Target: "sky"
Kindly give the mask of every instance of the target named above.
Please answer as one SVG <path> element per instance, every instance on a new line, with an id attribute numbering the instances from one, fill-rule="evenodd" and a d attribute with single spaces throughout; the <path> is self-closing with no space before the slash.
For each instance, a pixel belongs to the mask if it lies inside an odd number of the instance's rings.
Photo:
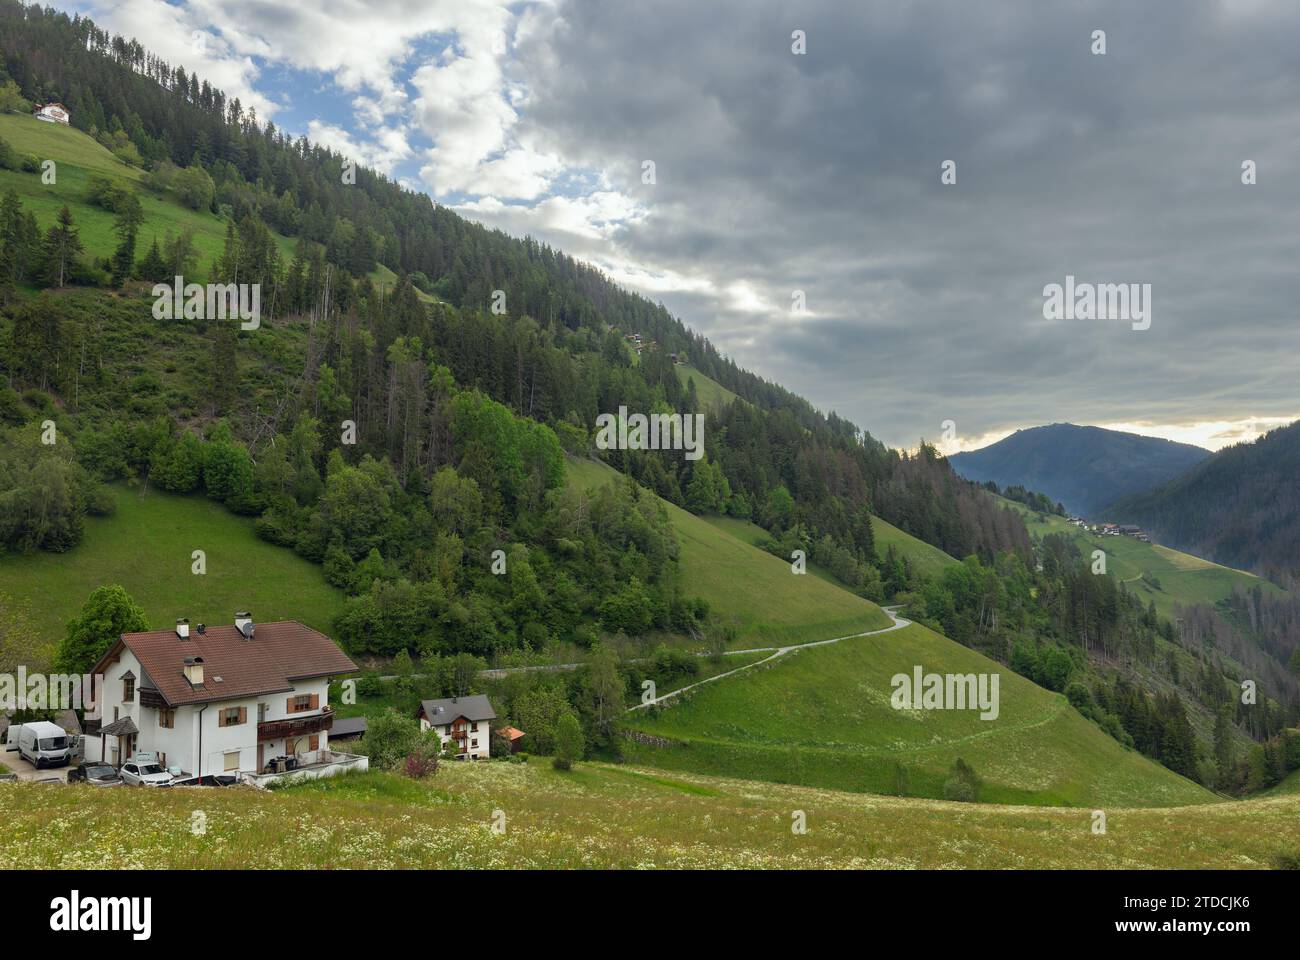
<path id="1" fill-rule="evenodd" d="M 1025 426 L 1068 421 L 1167 437 L 1216 449 L 1300 417 L 1295 358 L 1300 355 L 1300 6 L 1291 0 L 1167 0 L 816 2 L 657 0 L 634 4 L 573 0 L 314 0 L 300 5 L 253 0 L 89 0 L 59 3 L 205 77 L 287 131 L 333 147 L 484 224 L 549 242 L 663 304 L 741 365 L 843 415 L 890 445 L 911 448 L 924 436 L 948 452 L 979 447 Z M 1072 277 L 1080 284 L 1150 284 L 1149 327 L 1121 318 L 1049 317 L 1044 289 Z"/>

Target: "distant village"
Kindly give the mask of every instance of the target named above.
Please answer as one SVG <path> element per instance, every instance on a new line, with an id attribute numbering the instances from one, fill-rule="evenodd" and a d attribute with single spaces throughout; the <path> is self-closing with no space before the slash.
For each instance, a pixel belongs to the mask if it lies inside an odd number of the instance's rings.
<path id="1" fill-rule="evenodd" d="M 1128 524 L 1123 525 L 1110 523 L 1091 524 L 1083 518 L 1074 516 L 1066 517 L 1068 523 L 1082 528 L 1092 533 L 1100 535 L 1128 536 L 1146 543 L 1152 542 L 1149 536 L 1139 526 Z"/>

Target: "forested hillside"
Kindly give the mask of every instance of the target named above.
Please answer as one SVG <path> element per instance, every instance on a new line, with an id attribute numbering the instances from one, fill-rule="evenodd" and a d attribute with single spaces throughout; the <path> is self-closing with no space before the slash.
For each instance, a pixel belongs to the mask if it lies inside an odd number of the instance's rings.
<path id="1" fill-rule="evenodd" d="M 1115 521 L 1138 523 L 1162 541 L 1231 566 L 1252 570 L 1290 587 L 1300 576 L 1300 497 L 1295 480 L 1300 474 L 1300 422 L 1272 431 L 1252 443 L 1238 444 L 1225 448 L 1159 488 L 1117 500 L 1107 511 Z"/>
<path id="2" fill-rule="evenodd" d="M 646 530 L 615 534 L 599 509 L 561 502 L 559 450 L 588 451 L 596 416 L 612 409 L 681 410 L 692 403 L 668 354 L 688 353 L 694 366 L 747 401 L 709 410 L 705 458 L 693 463 L 664 452 L 613 452 L 609 461 L 669 500 L 692 510 L 752 518 L 771 530 L 831 539 L 860 563 L 877 564 L 868 511 L 956 555 L 1030 549 L 1014 518 L 954 477 L 928 450 L 913 458 L 886 449 L 857 428 L 737 368 L 665 311 L 557 251 L 482 228 L 366 170 L 344 175 L 345 158 L 265 125 L 204 82 L 83 20 L 9 2 L 2 5 L 6 82 L 28 101 L 58 96 L 80 127 L 129 165 L 146 165 L 145 194 L 179 198 L 177 182 L 211 180 L 207 208 L 227 221 L 225 243 L 209 274 L 215 281 L 259 283 L 271 317 L 258 331 L 199 320 L 155 322 L 135 282 L 162 279 L 196 258 L 138 248 L 134 182 L 114 183 L 115 249 L 86 250 L 75 219 L 41 223 L 13 197 L 6 201 L 7 379 L 24 397 L 6 394 L 7 419 L 15 424 L 54 412 L 78 453 L 38 451 L 39 471 L 65 470 L 66 522 L 29 522 L 33 500 L 17 512 L 5 540 L 13 546 L 62 548 L 75 542 L 76 514 L 95 507 L 93 480 L 145 479 L 178 493 L 199 489 L 258 520 L 263 535 L 326 565 L 330 579 L 357 595 L 339 633 L 358 650 L 445 644 L 482 651 L 523 642 L 508 608 L 529 609 L 533 596 L 486 602 L 498 582 L 485 573 L 492 549 L 503 549 L 537 569 L 544 606 L 607 606 L 593 624 L 606 629 L 693 629 L 703 613 L 672 575 L 672 547 L 653 535 L 661 521 L 645 516 Z M 390 589 L 442 611 L 438 589 L 449 592 L 443 626 L 405 620 L 398 598 L 374 599 Z M 597 611 L 556 616 L 538 633 L 571 631 Z M 367 276 L 378 263 L 402 275 L 391 289 L 378 289 Z M 658 344 L 635 362 L 623 339 L 633 331 Z M 67 292 L 67 284 L 99 280 L 103 293 Z M 279 254 L 282 235 L 297 245 L 288 263 Z M 636 503 L 616 501 L 609 508 L 630 518 Z M 504 292 L 505 314 L 489 310 L 496 290 Z"/>

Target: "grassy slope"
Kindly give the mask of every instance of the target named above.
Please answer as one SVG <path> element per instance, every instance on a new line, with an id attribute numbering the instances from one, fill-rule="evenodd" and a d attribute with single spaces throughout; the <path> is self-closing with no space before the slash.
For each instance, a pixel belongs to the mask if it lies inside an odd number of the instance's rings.
<path id="1" fill-rule="evenodd" d="M 906 557 L 923 576 L 930 577 L 942 571 L 945 567 L 958 564 L 957 560 L 937 548 L 918 539 L 873 515 L 872 524 L 878 553 L 882 558 L 891 543 L 900 555 Z M 749 521 L 731 517 L 711 517 L 703 518 L 710 524 L 751 545 L 756 545 L 770 536 L 767 531 Z M 809 561 L 808 566 L 809 572 L 833 584 L 842 585 L 830 572 Z"/>
<path id="2" fill-rule="evenodd" d="M 892 789 L 896 762 L 908 767 L 911 794 L 938 797 L 953 759 L 963 756 L 987 782 L 984 799 L 1016 803 L 1166 805 L 1209 801 L 1213 795 L 1117 743 L 1067 705 L 1063 697 L 1045 691 L 979 655 L 917 625 L 900 631 L 800 652 L 772 664 L 708 685 L 654 717 L 634 717 L 635 727 L 685 743 L 667 750 L 631 744 L 634 759 L 656 766 L 843 789 L 882 792 Z M 669 505 L 682 549 L 682 567 L 692 590 L 706 596 L 721 614 L 748 623 L 740 646 L 757 645 L 756 641 L 808 642 L 877 628 L 884 623 L 828 619 L 820 597 L 873 606 L 814 577 L 793 577 L 787 564 L 750 547 L 727 530 L 755 536 L 736 523 L 713 524 Z M 917 664 L 941 672 L 1000 671 L 1002 712 L 997 721 L 981 721 L 971 713 L 942 711 L 906 715 L 889 707 L 890 677 Z M 601 463 L 569 461 L 569 480 L 588 487 L 617 478 L 617 473 Z"/>
<path id="3" fill-rule="evenodd" d="M 222 790 L 117 790 L 0 783 L 0 821 L 6 825 L 0 868 L 468 868 L 670 867 L 823 868 L 1259 868 L 1300 849 L 1300 801 L 1293 797 L 1181 808 L 1109 811 L 1105 836 L 1091 833 L 1091 811 L 959 804 L 893 798 L 586 764 L 565 775 L 537 761 L 529 764 L 445 764 L 431 780 L 417 782 L 382 773 L 340 778 L 268 793 L 245 788 Z M 206 811 L 207 833 L 197 837 L 189 827 L 196 802 Z M 800 836 L 790 830 L 793 810 L 804 811 L 809 829 Z M 503 835 L 490 830 L 496 809 L 508 816 Z"/>
<path id="4" fill-rule="evenodd" d="M 713 408 L 727 405 L 739 398 L 736 394 L 723 386 L 688 364 L 680 364 L 675 367 L 676 375 L 684 388 L 689 380 L 694 378 L 697 396 L 704 408 Z"/>
<path id="5" fill-rule="evenodd" d="M 1292 772 L 1274 787 L 1264 793 L 1265 796 L 1295 796 L 1300 797 L 1300 769 Z"/>
<path id="6" fill-rule="evenodd" d="M 1248 589 L 1258 586 L 1267 591 L 1280 591 L 1276 586 L 1249 573 L 1220 565 L 1161 545 L 1144 543 L 1131 537 L 1094 535 L 1068 523 L 1063 518 L 1035 513 L 1020 503 L 1002 500 L 1022 515 L 1031 534 L 1041 536 L 1051 533 L 1063 533 L 1075 540 L 1083 556 L 1090 559 L 1093 549 L 1103 549 L 1107 555 L 1107 572 L 1125 581 L 1128 589 L 1147 601 L 1153 600 L 1160 615 L 1172 618 L 1174 604 L 1211 603 L 1229 596 L 1235 588 Z M 1154 578 L 1159 587 L 1152 584 L 1149 578 Z"/>
<path id="7" fill-rule="evenodd" d="M 788 563 L 757 549 L 707 521 L 665 502 L 681 548 L 681 566 L 688 594 L 706 597 L 715 613 L 737 629 L 739 647 L 809 642 L 888 626 L 889 618 L 875 605 L 815 576 L 795 576 Z M 617 472 L 603 463 L 569 458 L 567 466 L 568 481 L 588 489 L 621 478 Z"/>
<path id="8" fill-rule="evenodd" d="M 872 523 L 877 553 L 883 558 L 889 546 L 893 545 L 898 554 L 908 559 L 916 570 L 924 577 L 932 577 L 942 572 L 945 567 L 957 565 L 960 561 L 934 546 L 915 537 L 877 517 L 873 516 Z"/>
<path id="9" fill-rule="evenodd" d="M 49 158 L 56 160 L 56 183 L 44 185 L 39 174 L 0 170 L 0 193 L 12 188 L 18 193 L 25 211 L 35 213 L 42 230 L 52 225 L 61 206 L 68 205 L 88 256 L 97 258 L 110 255 L 118 243 L 113 231 L 114 214 L 85 200 L 92 175 L 105 175 L 131 186 L 139 196 L 145 215 L 137 245 L 137 257 L 143 257 L 155 236 L 161 244 L 168 232 L 177 235 L 184 229 L 192 230 L 199 259 L 195 269 L 199 279 L 206 277 L 211 262 L 222 253 L 225 235 L 225 221 L 209 212 L 194 211 L 180 204 L 173 193 L 161 196 L 143 187 L 141 171 L 124 164 L 87 134 L 73 128 L 38 121 L 26 115 L 0 115 L 0 136 L 7 140 L 19 155 L 34 154 L 43 160 Z M 285 259 L 292 258 L 294 241 L 273 233 Z"/>
<path id="10" fill-rule="evenodd" d="M 770 664 L 705 687 L 654 717 L 637 717 L 633 722 L 640 729 L 681 743 L 667 749 L 633 744 L 633 760 L 662 767 L 849 790 L 892 792 L 897 763 L 907 768 L 909 795 L 939 797 L 951 763 L 959 756 L 972 765 L 985 784 L 982 799 L 993 802 L 1068 805 L 1158 806 L 1212 801 L 1213 795 L 1135 752 L 1128 751 L 1071 708 L 1062 696 L 1046 691 L 988 659 L 916 624 L 903 630 L 798 652 Z M 930 673 L 1000 672 L 1000 715 L 983 721 L 971 710 L 896 711 L 890 704 L 892 675 L 911 672 L 917 663 Z"/>
<path id="11" fill-rule="evenodd" d="M 251 522 L 202 497 L 179 497 L 151 490 L 142 497 L 139 491 L 115 485 L 116 513 L 109 518 L 87 518 L 84 541 L 69 552 L 0 556 L 0 592 L 20 602 L 42 641 L 58 641 L 90 592 L 105 584 L 121 584 L 143 609 L 152 627 L 169 627 L 177 617 L 188 616 L 192 622 L 230 623 L 236 610 L 250 609 L 258 620 L 296 619 L 328 633 L 343 596 L 325 581 L 320 567 L 256 537 Z M 207 573 L 201 576 L 191 573 L 191 553 L 198 548 L 206 552 Z"/>
<path id="12" fill-rule="evenodd" d="M 172 193 L 161 196 L 143 186 L 143 172 L 125 164 L 87 134 L 70 127 L 38 121 L 28 115 L 0 114 L 0 137 L 9 142 L 19 156 L 31 155 L 56 161 L 56 183 L 43 185 L 40 175 L 0 169 L 0 195 L 12 187 L 18 193 L 25 211 L 35 213 L 42 230 L 53 224 L 61 206 L 68 205 L 85 248 L 85 256 L 98 258 L 110 255 L 116 247 L 112 213 L 85 201 L 91 175 L 105 175 L 131 186 L 140 198 L 146 217 L 137 242 L 136 258 L 143 258 L 155 237 L 161 245 L 168 232 L 176 236 L 186 229 L 192 231 L 199 258 L 194 270 L 196 280 L 206 279 L 211 264 L 223 251 L 226 221 L 206 211 L 194 211 L 182 205 Z M 394 272 L 380 264 L 370 275 L 372 281 L 390 289 L 398 282 Z M 293 257 L 296 240 L 271 231 L 286 263 Z M 437 299 L 416 291 L 419 298 L 429 303 Z"/>

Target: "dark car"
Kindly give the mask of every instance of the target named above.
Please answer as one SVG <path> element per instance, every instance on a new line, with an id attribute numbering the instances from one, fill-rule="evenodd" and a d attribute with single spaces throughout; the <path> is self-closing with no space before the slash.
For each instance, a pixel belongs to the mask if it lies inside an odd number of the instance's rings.
<path id="1" fill-rule="evenodd" d="M 116 769 L 109 764 L 100 762 L 84 762 L 69 771 L 67 778 L 69 783 L 85 783 L 95 786 L 120 786 L 124 783 Z"/>

